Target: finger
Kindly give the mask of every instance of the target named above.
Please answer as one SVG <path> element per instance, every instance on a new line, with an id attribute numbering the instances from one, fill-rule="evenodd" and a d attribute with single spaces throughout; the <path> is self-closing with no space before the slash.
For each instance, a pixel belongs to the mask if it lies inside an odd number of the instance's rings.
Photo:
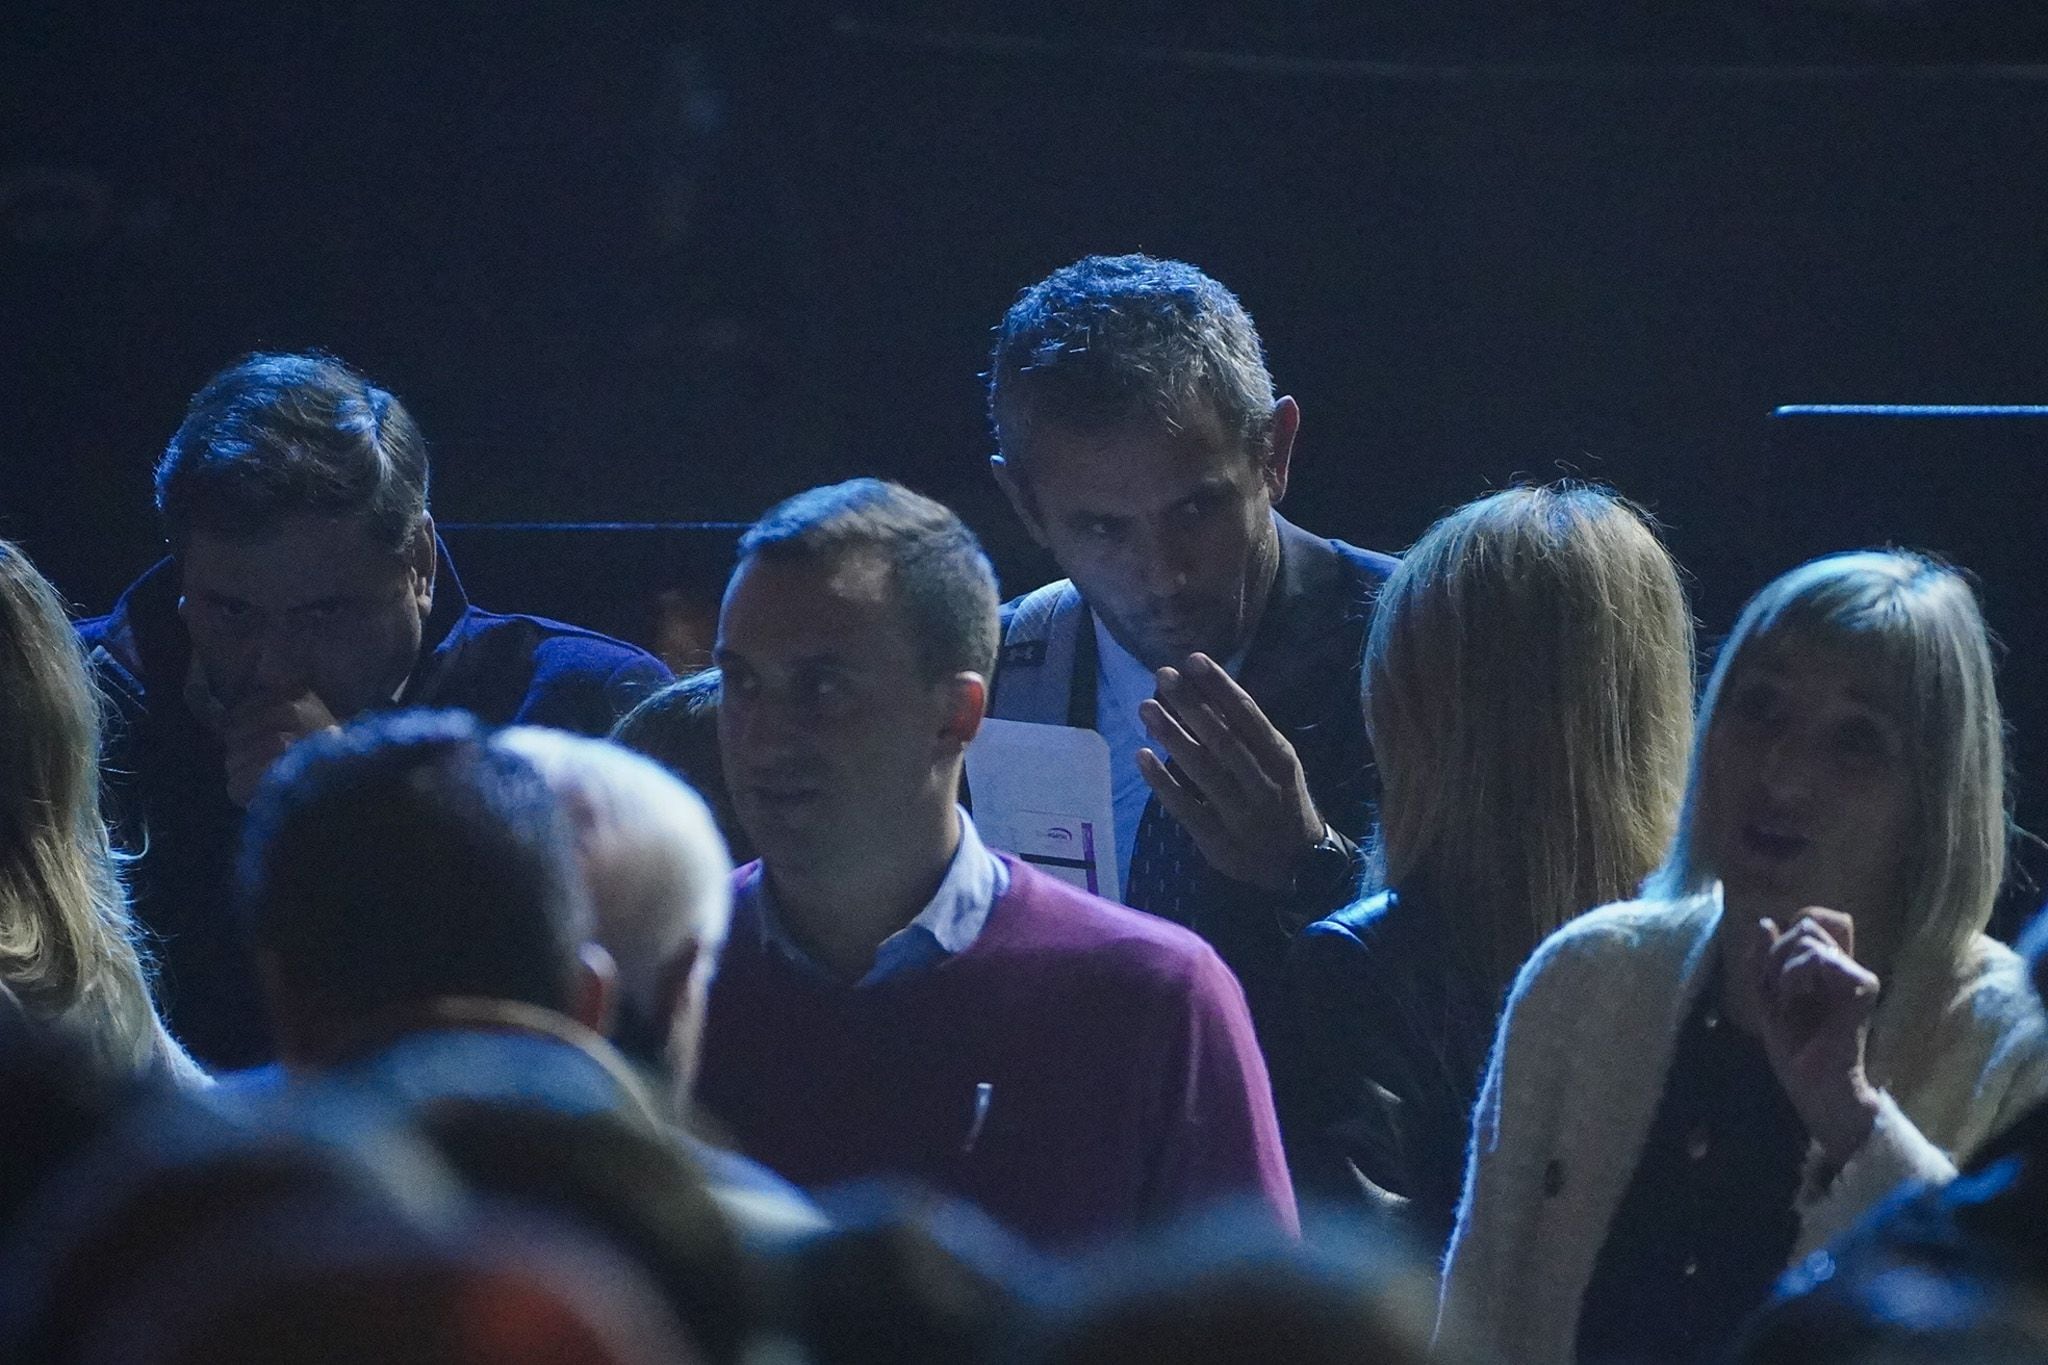
<path id="1" fill-rule="evenodd" d="M 1741 961 L 1743 968 L 1752 980 L 1760 980 L 1768 969 L 1771 953 L 1779 937 L 1775 923 L 1768 916 L 1757 920 L 1743 942 Z"/>
<path id="2" fill-rule="evenodd" d="M 1214 807 L 1204 802 L 1198 792 L 1165 765 L 1149 750 L 1140 748 L 1137 758 L 1139 771 L 1163 807 L 1185 827 L 1206 859 L 1213 864 L 1228 860 L 1231 836 Z"/>
<path id="3" fill-rule="evenodd" d="M 1238 784 L 1214 753 L 1188 732 L 1179 719 L 1156 699 L 1147 699 L 1139 706 L 1139 716 L 1147 731 L 1165 748 L 1179 770 L 1178 776 L 1183 784 L 1191 783 L 1211 805 L 1220 805 L 1242 796 Z"/>
<path id="4" fill-rule="evenodd" d="M 1875 993 L 1879 987 L 1878 978 L 1853 960 L 1832 946 L 1811 945 L 1787 962 L 1780 973 L 1780 995 L 1790 999 L 1815 999 L 1838 1003 Z"/>
<path id="5" fill-rule="evenodd" d="M 325 716 L 323 707 L 318 713 L 305 708 L 295 699 L 270 703 L 250 709 L 230 712 L 223 722 L 222 732 L 225 737 L 246 735 L 285 734 L 296 736 L 311 733 L 333 722 Z"/>
<path id="6" fill-rule="evenodd" d="M 1272 794 L 1282 789 L 1275 777 L 1262 766 L 1245 741 L 1202 693 L 1174 669 L 1161 669 L 1158 675 L 1162 697 L 1184 729 L 1209 750 L 1247 794 Z"/>
<path id="7" fill-rule="evenodd" d="M 1830 950 L 1839 950 L 1840 946 L 1822 925 L 1807 917 L 1803 917 L 1781 936 L 1774 950 L 1775 957 L 1781 963 L 1794 954 L 1809 946 L 1823 946 Z"/>
<path id="8" fill-rule="evenodd" d="M 1845 953 L 1854 956 L 1854 918 L 1845 912 L 1821 906 L 1808 906 L 1801 912 L 1802 920 L 1811 921 L 1824 930 Z"/>
<path id="9" fill-rule="evenodd" d="M 1286 737 L 1273 724 L 1255 700 L 1218 664 L 1206 654 L 1198 653 L 1189 656 L 1184 676 L 1215 711 L 1224 724 L 1239 736 L 1254 760 L 1278 782 L 1298 764 L 1298 757 Z"/>

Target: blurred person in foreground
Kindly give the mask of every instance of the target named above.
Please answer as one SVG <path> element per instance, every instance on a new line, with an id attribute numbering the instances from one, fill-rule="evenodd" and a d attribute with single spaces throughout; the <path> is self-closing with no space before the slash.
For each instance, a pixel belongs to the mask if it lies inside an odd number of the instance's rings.
<path id="1" fill-rule="evenodd" d="M 614 1020 L 617 970 L 594 934 L 590 895 L 571 817 L 535 765 L 463 712 L 404 712 L 372 717 L 298 744 L 265 780 L 251 809 L 242 875 L 245 909 L 288 1086 L 264 1088 L 253 1076 L 230 1087 L 252 1104 L 325 1101 L 394 1107 L 410 1115 L 472 1187 L 549 1209 L 602 1232 L 653 1273 L 702 1347 L 716 1359 L 732 1359 L 744 1344 L 753 1303 L 734 1233 L 697 1167 L 674 1142 L 670 1107 L 603 1036 Z M 646 1031 L 674 1039 L 678 1020 L 646 1019 Z M 699 968 L 671 957 L 672 975 L 686 981 Z"/>
<path id="2" fill-rule="evenodd" d="M 616 1000 L 609 1030 L 612 1043 L 663 1090 L 676 1138 L 704 1172 L 724 1211 L 759 1250 L 782 1249 L 825 1228 L 824 1218 L 793 1186 L 752 1161 L 692 1135 L 692 1092 L 698 1067 L 704 1009 L 730 921 L 732 866 L 704 801 L 656 763 L 612 743 L 534 727 L 516 727 L 501 733 L 499 741 L 534 764 L 569 815 L 593 916 L 593 937 L 617 966 Z"/>
<path id="3" fill-rule="evenodd" d="M 348 1360 L 598 1362 L 692 1360 L 670 1311 L 638 1268 L 580 1230 L 508 1204 L 472 1199 L 428 1146 L 384 1115 L 358 1106 L 306 1106 L 253 1123 L 230 1107 L 168 1093 L 129 1105 L 81 1157 L 57 1175 L 0 1247 L 0 1357 L 63 1363 L 324 1362 Z"/>
<path id="4" fill-rule="evenodd" d="M 258 991 L 232 910 L 231 871 L 243 810 L 269 765 L 296 742 L 370 711 L 400 707 L 464 707 L 491 724 L 531 722 L 599 734 L 668 672 L 650 655 L 592 632 L 533 617 L 488 613 L 469 604 L 429 513 L 429 460 L 421 432 L 401 400 L 332 357 L 316 354 L 254 354 L 219 372 L 196 395 L 156 467 L 156 504 L 169 555 L 128 588 L 111 614 L 79 625 L 96 670 L 120 711 L 106 747 L 124 842 L 134 849 L 137 917 L 162 946 L 162 995 L 173 1032 L 214 1068 L 251 1067 L 272 1057 Z"/>
<path id="5" fill-rule="evenodd" d="M 1676 842 L 1643 899 L 1583 915 L 1546 941 L 1515 981 L 1475 1112 L 1469 1171 L 1446 1269 L 1442 1317 L 1513 1360 L 1700 1360 L 1720 1353 L 1789 1262 L 1826 1243 L 1908 1179 L 1948 1182 L 1964 1157 L 2048 1092 L 2048 1027 L 2018 957 L 1983 934 L 2002 874 L 2007 828 L 2002 731 L 1987 633 L 1971 587 L 1955 570 L 1913 553 L 1869 551 L 1814 560 L 1769 583 L 1744 609 L 1708 684 Z"/>
<path id="6" fill-rule="evenodd" d="M 1620 499 L 1594 489 L 1523 487 L 1496 493 L 1445 516 L 1410 549 L 1380 595 L 1365 652 L 1363 708 L 1380 771 L 1381 803 L 1370 859 L 1372 895 L 1306 928 L 1293 945 L 1289 978 L 1300 1019 L 1306 1087 L 1289 1140 L 1299 1193 L 1387 1215 L 1435 1262 L 1448 1242 L 1462 1185 L 1469 1123 L 1501 1003 L 1522 962 L 1548 934 L 1584 910 L 1632 895 L 1661 859 L 1674 829 L 1692 724 L 1692 626 L 1676 565 L 1643 518 Z"/>
<path id="7" fill-rule="evenodd" d="M 809 491 L 773 508 L 745 535 L 718 626 L 721 749 L 737 812 L 762 859 L 740 873 L 733 929 L 712 988 L 699 1099 L 747 1153 L 809 1190 L 870 1174 L 916 1178 L 976 1204 L 1034 1243 L 1057 1246 L 1115 1234 L 1223 1197 L 1255 1197 L 1288 1229 L 1296 1223 L 1266 1076 L 1239 987 L 1214 951 L 1185 929 L 1111 905 L 985 846 L 957 801 L 965 748 L 980 726 L 997 639 L 995 577 L 971 532 L 942 505 L 871 478 Z"/>
<path id="8" fill-rule="evenodd" d="M 1419 1365 L 1428 1360 L 1451 1365 L 1469 1358 L 1459 1345 L 1445 1340 L 1432 1355 L 1433 1278 L 1386 1240 L 1338 1234 L 1306 1246 L 1224 1213 L 1193 1220 L 1080 1262 L 1071 1271 L 1065 1301 L 1044 1314 L 1044 1323 L 992 1358 L 1008 1365 L 1120 1365 L 1124 1362 L 1157 1361 L 1186 1365 Z"/>
<path id="9" fill-rule="evenodd" d="M 102 816 L 99 765 L 102 711 L 84 655 L 57 593 L 16 546 L 0 540 L 0 979 L 28 1017 L 76 1039 L 89 1063 L 116 1077 L 153 1072 L 185 1084 L 205 1084 L 205 1076 L 166 1030 L 155 1008 L 118 861 Z"/>

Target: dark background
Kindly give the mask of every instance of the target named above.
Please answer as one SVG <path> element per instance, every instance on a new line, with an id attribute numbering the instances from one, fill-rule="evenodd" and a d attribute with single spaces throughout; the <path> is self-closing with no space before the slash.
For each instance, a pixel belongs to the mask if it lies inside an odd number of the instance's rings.
<path id="1" fill-rule="evenodd" d="M 1770 419 L 1781 403 L 2043 403 L 2048 334 L 2048 6 L 1941 3 L 1294 3 L 1207 4 L 759 4 L 184 6 L 10 5 L 0 82 L 0 532 L 18 538 L 82 608 L 98 612 L 153 554 L 147 471 L 192 389 L 247 348 L 329 346 L 406 397 L 437 451 L 435 507 L 444 523 L 747 520 L 780 494 L 861 471 L 893 475 L 956 505 L 986 538 L 1012 591 L 1047 578 L 988 481 L 979 377 L 992 326 L 1019 287 L 1086 251 L 1140 249 L 1194 259 L 1236 289 L 1262 325 L 1276 377 L 1307 414 L 1289 513 L 1323 533 L 1397 550 L 1446 507 L 1519 475 L 1601 478 L 1653 508 L 1691 571 L 1710 638 L 1762 581 L 1811 553 L 1885 540 L 1929 544 L 1981 572 L 1993 621 L 2011 645 L 2005 692 L 2024 739 L 2022 801 L 2041 824 L 2048 620 L 2039 574 L 2047 419 Z M 589 615 L 634 632 L 651 585 L 715 591 L 726 543 L 670 532 L 565 540 L 472 533 L 460 546 L 492 606 L 522 608 L 586 594 Z"/>

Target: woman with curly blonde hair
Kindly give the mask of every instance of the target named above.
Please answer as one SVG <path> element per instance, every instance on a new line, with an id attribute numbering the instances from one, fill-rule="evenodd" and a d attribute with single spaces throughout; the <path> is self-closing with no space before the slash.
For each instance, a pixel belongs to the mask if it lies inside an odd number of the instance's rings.
<path id="1" fill-rule="evenodd" d="M 117 1073 L 163 1072 L 184 1083 L 204 1083 L 204 1075 L 163 1027 L 151 1000 L 117 862 L 100 809 L 100 706 L 82 650 L 57 593 L 16 546 L 0 540 L 0 979 L 30 1016 L 81 1042 L 95 1061 Z"/>

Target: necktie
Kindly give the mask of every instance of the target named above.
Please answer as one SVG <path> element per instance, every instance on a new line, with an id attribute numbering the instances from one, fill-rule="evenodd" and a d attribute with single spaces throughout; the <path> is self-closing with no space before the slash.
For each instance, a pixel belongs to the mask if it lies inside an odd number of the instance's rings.
<path id="1" fill-rule="evenodd" d="M 1124 899 L 1127 905 L 1184 925 L 1189 924 L 1193 914 L 1195 882 L 1205 862 L 1184 826 L 1153 797 L 1145 806 L 1134 840 L 1129 880 Z"/>

